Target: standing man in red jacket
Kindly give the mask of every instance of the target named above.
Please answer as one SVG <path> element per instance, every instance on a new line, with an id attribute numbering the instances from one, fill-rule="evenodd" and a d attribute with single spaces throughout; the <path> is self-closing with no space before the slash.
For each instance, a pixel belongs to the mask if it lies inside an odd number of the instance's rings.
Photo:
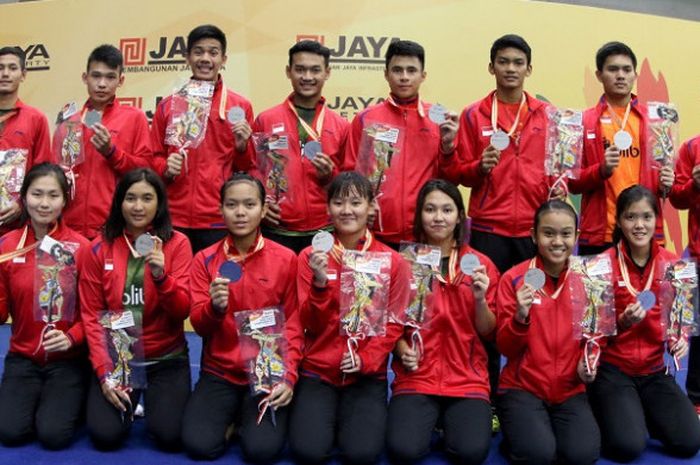
<path id="1" fill-rule="evenodd" d="M 648 110 L 632 92 L 637 76 L 636 68 L 637 60 L 633 51 L 625 44 L 618 42 L 609 42 L 602 46 L 596 54 L 596 77 L 603 86 L 604 92 L 597 105 L 585 111 L 583 119 L 584 127 L 584 151 L 580 177 L 569 181 L 571 193 L 582 194 L 579 255 L 598 254 L 612 245 L 612 233 L 615 223 L 615 207 L 618 194 L 628 187 L 639 183 L 660 197 L 671 190 L 674 179 L 673 167 L 666 166 L 657 171 L 653 169 L 647 153 Z M 655 239 L 662 243 L 664 238 L 662 214 L 657 216 Z"/>
<path id="2" fill-rule="evenodd" d="M 18 47 L 1 47 L 0 52 L 0 163 L 5 164 L 10 153 L 17 154 L 24 157 L 24 172 L 28 172 L 31 167 L 42 162 L 50 161 L 50 146 L 48 122 L 45 115 L 37 109 L 23 103 L 19 98 L 19 88 L 27 74 L 25 53 Z M 15 227 L 14 222 L 18 219 L 21 212 L 21 208 L 17 200 L 19 196 L 19 189 L 23 180 L 23 174 L 20 179 L 16 179 L 16 189 L 12 189 L 5 177 L 0 177 L 4 190 L 0 197 L 7 198 L 7 202 L 0 202 L 0 236 Z"/>
<path id="3" fill-rule="evenodd" d="M 496 89 L 480 100 L 466 107 L 461 115 L 458 148 L 461 159 L 459 170 L 459 183 L 471 188 L 469 212 L 472 221 L 471 246 L 488 256 L 502 274 L 514 265 L 534 256 L 535 250 L 530 234 L 535 211 L 548 197 L 548 182 L 544 169 L 545 136 L 547 119 L 546 104 L 524 91 L 524 81 L 532 72 L 530 45 L 521 37 L 510 33 L 496 40 L 490 50 L 489 72 L 496 78 Z"/>
<path id="4" fill-rule="evenodd" d="M 150 166 L 152 156 L 147 118 L 141 110 L 132 106 L 122 106 L 116 99 L 117 89 L 122 86 L 125 78 L 123 71 L 123 55 L 117 47 L 105 44 L 94 49 L 88 57 L 86 71 L 81 75 L 89 96 L 81 111 L 83 162 L 72 167 L 74 195 L 64 212 L 64 221 L 71 228 L 91 240 L 97 237 L 107 217 L 116 185 L 120 177 L 132 169 Z M 89 114 L 99 114 L 98 122 L 94 122 Z"/>
<path id="5" fill-rule="evenodd" d="M 376 236 L 384 243 L 397 249 L 401 240 L 413 240 L 413 222 L 418 194 L 424 183 L 432 178 L 439 177 L 452 180 L 446 168 L 452 162 L 458 126 L 458 116 L 444 109 L 436 112 L 440 107 L 422 101 L 419 95 L 419 89 L 426 77 L 424 48 L 419 44 L 405 39 L 390 44 L 386 54 L 385 78 L 389 84 L 390 94 L 386 100 L 370 107 L 356 115 L 352 123 L 345 154 L 344 171 L 355 170 L 363 172 L 362 165 L 368 162 L 362 159 L 367 147 L 363 148 L 363 133 L 372 133 L 378 126 L 386 130 L 384 138 L 375 140 L 370 145 L 388 141 L 391 146 L 386 168 L 377 171 L 377 179 L 375 197 L 378 207 L 373 227 Z M 437 107 L 431 112 L 433 106 Z"/>
<path id="6" fill-rule="evenodd" d="M 219 206 L 219 189 L 234 171 L 249 171 L 252 167 L 248 146 L 253 120 L 253 111 L 250 101 L 226 87 L 219 72 L 227 60 L 226 50 L 227 42 L 225 34 L 215 25 L 203 25 L 195 28 L 189 33 L 187 40 L 187 60 L 192 72 L 192 80 L 213 82 L 215 86 L 206 126 L 204 139 L 198 147 L 183 149 L 166 143 L 166 129 L 174 114 L 172 107 L 172 96 L 164 98 L 158 106 L 152 124 L 151 132 L 154 155 L 153 167 L 166 181 L 172 219 L 175 227 L 187 235 L 195 252 L 217 242 L 227 234 Z M 231 111 L 245 115 L 241 118 L 230 118 L 236 121 L 231 123 L 228 116 Z"/>
<path id="7" fill-rule="evenodd" d="M 278 204 L 268 198 L 267 226 L 262 228 L 265 236 L 293 250 L 297 253 L 310 245 L 312 237 L 318 230 L 330 228 L 330 220 L 327 209 L 325 187 L 338 172 L 342 164 L 343 150 L 347 136 L 349 124 L 345 119 L 326 107 L 322 93 L 325 82 L 330 76 L 330 50 L 316 41 L 300 41 L 289 49 L 289 62 L 286 68 L 286 74 L 292 85 L 293 91 L 282 103 L 267 110 L 257 116 L 252 131 L 286 135 L 288 145 L 286 170 L 289 199 Z"/>
<path id="8" fill-rule="evenodd" d="M 459 163 L 454 164 L 460 183 L 471 188 L 468 214 L 472 221 L 470 245 L 493 261 L 500 273 L 504 273 L 514 265 L 534 256 L 535 248 L 531 235 L 532 219 L 539 206 L 548 199 L 549 182 L 544 169 L 545 140 L 547 123 L 546 104 L 524 91 L 524 81 L 532 72 L 530 45 L 521 37 L 510 33 L 498 39 L 491 46 L 488 70 L 496 79 L 496 90 L 465 108 L 461 116 L 458 140 Z M 489 372 L 492 394 L 497 390 L 500 367 L 500 356 L 492 343 L 486 343 L 489 359 Z"/>
<path id="9" fill-rule="evenodd" d="M 676 175 L 670 196 L 670 200 L 675 209 L 688 209 L 688 236 L 689 240 L 688 249 L 690 255 L 700 264 L 700 136 L 696 135 L 683 143 L 679 151 L 679 157 L 676 167 Z M 690 340 L 690 344 L 686 382 L 686 391 L 688 396 L 693 403 L 698 414 L 700 417 L 700 336 L 692 336 Z"/>

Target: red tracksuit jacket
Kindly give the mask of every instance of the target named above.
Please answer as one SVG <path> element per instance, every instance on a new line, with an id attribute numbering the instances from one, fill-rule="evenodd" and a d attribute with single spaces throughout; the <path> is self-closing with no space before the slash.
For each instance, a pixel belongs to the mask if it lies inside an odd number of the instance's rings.
<path id="1" fill-rule="evenodd" d="M 108 158 L 99 153 L 90 141 L 94 131 L 83 125 L 83 140 L 84 162 L 73 168 L 75 176 L 75 196 L 69 203 L 64 212 L 65 223 L 91 240 L 97 237 L 108 215 L 116 185 L 120 177 L 131 170 L 140 167 L 150 167 L 152 160 L 148 122 L 143 112 L 138 108 L 120 105 L 116 100 L 106 106 L 102 115 L 102 123 L 110 132 L 114 151 Z M 82 112 L 90 110 L 91 106 L 87 102 L 83 107 Z"/>
<path id="2" fill-rule="evenodd" d="M 623 247 L 623 257 L 628 269 L 630 282 L 632 286 L 638 290 L 642 290 L 654 263 L 654 276 L 650 290 L 657 296 L 657 303 L 652 309 L 648 310 L 644 320 L 625 330 L 618 326 L 618 334 L 607 339 L 606 344 L 602 352 L 601 361 L 614 365 L 627 374 L 633 376 L 651 374 L 664 369 L 664 337 L 661 325 L 662 318 L 659 303 L 659 286 L 664 270 L 664 263 L 678 259 L 675 255 L 661 247 L 653 240 L 651 256 L 647 265 L 642 273 L 631 259 L 626 246 Z M 621 316 L 628 304 L 636 302 L 636 297 L 631 294 L 624 285 L 618 261 L 617 247 L 612 247 L 605 252 L 609 255 L 613 270 L 613 283 L 615 287 L 615 303 L 617 319 Z"/>
<path id="3" fill-rule="evenodd" d="M 688 209 L 688 247 L 691 255 L 697 259 L 700 258 L 700 225 L 699 221 L 700 205 L 700 189 L 695 187 L 692 175 L 692 170 L 695 165 L 700 164 L 700 137 L 696 136 L 683 144 L 680 149 L 679 154 L 679 158 L 676 165 L 676 174 L 673 188 L 670 194 L 670 200 L 675 209 Z"/>
<path id="4" fill-rule="evenodd" d="M 52 161 L 50 149 L 50 134 L 46 116 L 39 110 L 24 103 L 18 99 L 15 106 L 17 113 L 6 120 L 0 129 L 0 151 L 11 149 L 24 149 L 28 151 L 25 167 L 25 173 L 29 171 L 33 166 L 42 162 Z M 17 221 L 12 225 L 0 225 L 0 235 L 20 225 Z"/>
<path id="5" fill-rule="evenodd" d="M 246 119 L 252 127 L 253 121 L 253 112 L 250 102 L 240 95 L 224 87 L 220 78 L 215 87 L 204 140 L 196 149 L 187 149 L 187 172 L 184 167 L 180 175 L 171 180 L 166 179 L 170 209 L 173 223 L 176 227 L 198 229 L 225 228 L 220 211 L 220 188 L 233 172 L 252 170 L 252 144 L 249 143 L 247 152 L 237 153 L 231 124 L 226 119 L 229 108 L 240 106 L 246 112 Z M 177 151 L 177 147 L 165 145 L 165 131 L 171 116 L 171 96 L 163 99 L 158 106 L 151 126 L 151 138 L 154 155 L 152 168 L 161 175 L 165 174 L 169 154 Z M 220 113 L 222 92 L 226 92 L 226 106 Z"/>
<path id="6" fill-rule="evenodd" d="M 398 244 L 402 240 L 413 240 L 412 230 L 418 193 L 425 182 L 433 178 L 440 177 L 453 181 L 443 161 L 447 162 L 449 158 L 440 157 L 440 128 L 428 118 L 428 113 L 431 105 L 419 100 L 415 103 L 398 105 L 391 98 L 372 106 L 357 114 L 352 123 L 345 152 L 344 171 L 355 170 L 363 131 L 369 124 L 379 122 L 396 127 L 403 131 L 403 147 L 399 147 L 399 153 L 394 156 L 390 167 L 384 173 L 386 179 L 382 182 L 378 199 L 379 210 L 377 214 L 382 216 L 374 221 L 374 232 L 380 240 Z"/>
<path id="7" fill-rule="evenodd" d="M 45 324 L 43 321 L 36 321 L 34 315 L 34 291 L 36 249 L 19 258 L 0 263 L 0 323 L 7 322 L 8 316 L 12 316 L 12 331 L 9 352 L 21 355 L 42 366 L 51 361 L 72 358 L 83 355 L 84 330 L 80 321 L 82 299 L 76 298 L 74 322 L 60 321 L 56 323 L 57 329 L 64 331 L 73 342 L 73 346 L 67 352 L 45 353 L 42 347 L 37 351 Z M 89 248 L 89 241 L 76 232 L 59 223 L 57 230 L 51 234 L 52 238 L 62 242 L 70 242 L 80 244 L 75 256 L 78 275 L 83 273 L 87 249 Z M 5 234 L 0 240 L 0 255 L 16 249 L 24 230 L 24 226 Z M 25 247 L 37 242 L 30 225 Z M 78 293 L 77 287 L 73 292 Z"/>
<path id="8" fill-rule="evenodd" d="M 577 373 L 577 365 L 582 355 L 583 344 L 574 338 L 573 331 L 571 302 L 568 283 L 564 283 L 564 288 L 556 300 L 538 292 L 540 303 L 533 303 L 530 312 L 530 324 L 522 324 L 514 318 L 517 310 L 516 292 L 523 284 L 523 277 L 530 265 L 530 259 L 515 266 L 506 272 L 500 280 L 497 299 L 497 314 L 498 328 L 496 340 L 499 352 L 507 357 L 508 361 L 501 374 L 498 392 L 511 389 L 524 390 L 549 403 L 560 404 L 575 395 L 585 392 L 585 387 Z M 555 292 L 555 285 L 548 275 L 544 289 L 550 295 Z M 536 257 L 536 266 L 542 270 L 541 258 Z M 564 279 L 566 270 L 560 275 L 559 280 Z"/>
<path id="9" fill-rule="evenodd" d="M 471 277 L 465 275 L 459 284 L 446 284 L 435 280 L 433 287 L 433 315 L 426 329 L 421 330 L 425 351 L 416 372 L 407 372 L 400 361 L 394 357 L 392 365 L 395 375 L 392 390 L 393 395 L 410 394 L 416 393 L 441 396 L 478 398 L 489 401 L 490 390 L 486 351 L 475 326 L 475 301 L 473 296 Z M 498 271 L 489 258 L 464 244 L 460 251 L 460 257 L 468 253 L 475 254 L 486 268 L 490 283 L 486 298 L 490 308 L 495 314 L 496 304 L 496 292 L 499 275 Z M 413 329 L 407 326 L 404 336 L 409 342 Z"/>
<path id="10" fill-rule="evenodd" d="M 189 271 L 192 255 L 188 238 L 175 230 L 171 239 L 163 244 L 163 251 L 165 259 L 163 280 L 158 282 L 154 281 L 148 265 L 144 265 L 144 300 L 142 337 L 143 341 L 144 355 L 146 359 L 167 355 L 185 346 L 183 326 L 190 307 L 190 296 L 188 291 Z M 83 322 L 90 351 L 90 358 L 97 376 L 101 378 L 112 369 L 112 362 L 106 350 L 104 328 L 99 324 L 100 311 L 123 309 L 123 300 L 128 260 L 131 252 L 123 236 L 118 238 L 113 243 L 109 243 L 101 236 L 92 241 L 80 283 L 80 291 L 83 304 Z"/>
<path id="11" fill-rule="evenodd" d="M 237 385 L 248 385 L 247 369 L 242 358 L 234 314 L 240 311 L 262 309 L 268 307 L 280 307 L 285 315 L 285 336 L 287 343 L 286 373 L 285 380 L 293 388 L 297 378 L 297 369 L 300 358 L 303 335 L 299 320 L 295 280 L 297 259 L 292 251 L 266 238 L 264 248 L 246 257 L 241 264 L 242 272 L 241 280 L 229 285 L 228 311 L 222 315 L 213 310 L 209 289 L 210 283 L 217 277 L 220 265 L 226 261 L 222 240 L 196 254 L 192 264 L 190 285 L 192 298 L 191 322 L 195 330 L 204 340 L 202 359 L 202 370 Z"/>
<path id="12" fill-rule="evenodd" d="M 529 237 L 534 212 L 548 198 L 549 180 L 544 171 L 545 142 L 547 125 L 546 104 L 526 93 L 528 111 L 522 122 L 523 126 L 517 144 L 512 138 L 509 147 L 502 151 L 500 160 L 488 176 L 481 175 L 479 167 L 483 151 L 490 143 L 490 137 L 493 132 L 491 118 L 493 93 L 465 108 L 461 116 L 458 140 L 459 165 L 455 165 L 450 169 L 458 171 L 459 183 L 471 188 L 469 207 L 469 215 L 472 219 L 472 229 L 508 237 Z"/>
<path id="13" fill-rule="evenodd" d="M 339 369 L 343 354 L 348 351 L 347 338 L 340 334 L 339 309 L 341 264 L 330 256 L 328 263 L 328 283 L 324 289 L 313 286 L 313 273 L 308 263 L 312 248 L 308 247 L 302 251 L 299 257 L 297 279 L 301 320 L 305 333 L 304 356 L 301 366 L 301 373 L 307 376 L 316 377 L 336 386 L 343 386 L 343 374 Z M 375 336 L 366 338 L 358 343 L 357 353 L 361 360 L 361 374 L 386 378 L 388 356 L 402 332 L 402 326 L 388 321 L 385 336 Z M 390 309 L 403 309 L 408 301 L 408 285 L 410 277 L 410 269 L 401 256 L 387 246 L 373 239 L 368 251 L 373 252 L 391 252 L 391 276 L 388 305 Z M 348 374 L 345 378 L 345 385 L 351 384 L 357 380 L 357 374 Z"/>
<path id="14" fill-rule="evenodd" d="M 584 131 L 584 147 L 581 171 L 578 179 L 569 179 L 569 189 L 572 194 L 582 194 L 581 203 L 581 218 L 579 243 L 584 245 L 599 246 L 605 244 L 605 234 L 607 225 L 606 180 L 602 175 L 602 171 L 605 161 L 604 154 L 605 150 L 602 132 L 600 126 L 600 119 L 607 107 L 606 99 L 603 95 L 596 106 L 586 110 L 583 117 Z M 633 97 L 631 111 L 635 112 L 640 118 L 640 149 L 642 158 L 639 183 L 660 197 L 658 178 L 659 174 L 658 170 L 652 170 L 647 154 L 647 107 Z M 657 240 L 663 242 L 664 238 L 663 227 L 663 219 L 660 214 L 657 218 L 657 223 L 655 236 Z M 662 211 L 660 203 L 658 211 Z"/>
<path id="15" fill-rule="evenodd" d="M 330 223 L 327 208 L 325 186 L 320 184 L 314 167 L 308 159 L 301 155 L 302 145 L 299 140 L 298 119 L 288 104 L 293 104 L 293 93 L 282 103 L 259 114 L 253 126 L 253 131 L 270 133 L 277 130 L 287 135 L 289 148 L 287 170 L 290 199 L 281 203 L 281 227 L 291 231 L 309 231 L 327 227 Z M 348 131 L 349 123 L 333 111 L 326 107 L 324 112 L 323 127 L 321 134 L 322 152 L 330 157 L 335 165 L 330 180 L 338 173 L 343 161 L 343 151 Z M 321 99 L 317 105 L 316 119 L 321 109 L 325 104 L 325 99 Z M 315 130 L 317 121 L 315 119 L 310 125 Z"/>

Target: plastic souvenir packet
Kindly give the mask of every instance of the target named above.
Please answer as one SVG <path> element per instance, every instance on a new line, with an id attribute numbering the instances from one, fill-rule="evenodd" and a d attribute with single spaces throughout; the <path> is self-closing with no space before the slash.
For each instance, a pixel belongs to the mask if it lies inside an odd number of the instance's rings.
<path id="1" fill-rule="evenodd" d="M 387 252 L 364 252 L 352 250 L 346 250 L 343 254 L 343 262 L 340 279 L 340 335 L 361 339 L 366 337 L 386 335 L 386 328 L 391 272 L 391 255 Z"/>
<path id="2" fill-rule="evenodd" d="M 647 106 L 648 110 L 648 138 L 647 143 L 648 159 L 653 161 L 654 164 L 659 167 L 668 166 L 674 167 L 679 145 L 679 115 L 674 103 L 652 102 L 648 102 Z"/>
<path id="3" fill-rule="evenodd" d="M 612 266 L 608 256 L 603 254 L 590 256 L 572 256 L 569 264 L 570 268 L 569 283 L 572 306 L 572 314 L 573 334 L 576 339 L 585 339 L 585 355 L 584 360 L 587 370 L 590 374 L 597 366 L 600 354 L 600 347 L 597 341 L 601 338 L 616 334 L 616 318 L 612 277 Z"/>
<path id="4" fill-rule="evenodd" d="M 289 144 L 287 135 L 283 133 L 253 133 L 252 137 L 257 157 L 257 167 L 262 177 L 262 182 L 265 187 L 267 195 L 272 197 L 278 203 L 290 198 L 289 179 L 287 171 L 289 156 Z"/>
<path id="5" fill-rule="evenodd" d="M 108 372 L 107 381 L 115 388 L 129 392 L 133 389 L 142 389 L 146 387 L 146 364 L 144 360 L 144 353 L 141 322 L 139 318 L 134 316 L 131 311 L 117 310 L 107 310 L 100 313 L 100 323 L 104 330 L 104 344 L 112 363 L 112 369 Z"/>
<path id="6" fill-rule="evenodd" d="M 362 132 L 359 149 L 356 170 L 369 179 L 377 196 L 380 194 L 382 184 L 386 178 L 387 172 L 396 158 L 403 151 L 405 128 L 388 125 L 380 122 L 374 122 L 368 121 Z"/>
<path id="7" fill-rule="evenodd" d="M 0 208 L 6 208 L 12 203 L 18 201 L 22 183 L 24 179 L 26 162 L 28 152 L 26 149 L 12 148 L 14 149 L 0 150 Z"/>
<path id="8" fill-rule="evenodd" d="M 171 96 L 171 116 L 165 131 L 165 140 L 166 144 L 182 149 L 198 147 L 204 139 L 214 91 L 214 83 L 208 81 L 191 80 Z"/>
<path id="9" fill-rule="evenodd" d="M 46 235 L 36 252 L 34 283 L 34 305 L 33 312 L 35 321 L 40 321 L 52 326 L 61 321 L 74 322 L 77 289 L 77 277 L 76 254 L 79 247 L 78 243 L 56 241 Z"/>
<path id="10" fill-rule="evenodd" d="M 661 322 L 665 337 L 671 344 L 681 339 L 687 340 L 692 336 L 698 335 L 699 326 L 698 315 L 698 281 L 696 264 L 693 259 L 681 259 L 664 264 L 659 303 L 661 311 Z M 680 367 L 679 360 L 674 356 L 677 371 Z"/>
<path id="11" fill-rule="evenodd" d="M 550 107 L 547 111 L 547 131 L 545 157 L 545 171 L 547 175 L 557 177 L 578 178 L 580 172 L 583 146 L 583 135 L 584 131 L 581 111 L 569 109 Z"/>

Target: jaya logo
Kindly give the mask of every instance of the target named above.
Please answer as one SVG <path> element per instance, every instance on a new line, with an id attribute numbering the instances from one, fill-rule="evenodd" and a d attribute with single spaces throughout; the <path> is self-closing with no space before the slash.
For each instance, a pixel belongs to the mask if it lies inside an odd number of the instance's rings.
<path id="1" fill-rule="evenodd" d="M 326 43 L 326 38 L 324 35 L 302 34 L 297 34 L 297 41 L 308 40 L 313 40 L 325 45 L 330 48 L 331 55 L 330 59 L 331 65 L 336 65 L 335 68 L 350 69 L 383 69 L 384 61 L 386 50 L 390 43 L 400 40 L 398 37 L 350 36 L 340 35 L 335 43 Z"/>
<path id="2" fill-rule="evenodd" d="M 21 47 L 26 56 L 26 65 L 27 71 L 46 71 L 50 69 L 50 56 L 45 45 L 43 44 L 32 44 L 25 47 Z"/>
<path id="3" fill-rule="evenodd" d="M 186 41 L 184 36 L 176 36 L 174 37 L 160 37 L 156 42 L 154 47 L 149 48 L 147 38 L 122 38 L 119 42 L 119 47 L 124 57 L 125 72 L 147 72 L 180 71 L 187 69 L 186 54 Z"/>
<path id="4" fill-rule="evenodd" d="M 371 105 L 378 104 L 384 101 L 385 97 L 353 96 L 335 96 L 329 98 L 327 101 L 327 107 L 337 112 L 341 116 L 347 119 L 351 119 L 358 113 Z"/>

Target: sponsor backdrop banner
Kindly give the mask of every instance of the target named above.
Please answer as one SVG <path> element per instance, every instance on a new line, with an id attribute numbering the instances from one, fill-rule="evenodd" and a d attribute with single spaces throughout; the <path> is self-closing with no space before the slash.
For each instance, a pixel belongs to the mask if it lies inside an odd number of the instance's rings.
<path id="1" fill-rule="evenodd" d="M 44 110 L 51 121 L 65 102 L 74 100 L 82 104 L 86 94 L 81 78 L 89 52 L 102 42 L 119 46 L 125 55 L 126 80 L 118 95 L 122 102 L 137 106 L 151 116 L 157 102 L 189 77 L 184 57 L 186 36 L 190 29 L 202 23 L 213 23 L 224 29 L 228 39 L 228 61 L 223 75 L 227 85 L 251 99 L 256 113 L 281 101 L 291 90 L 284 74 L 288 47 L 301 38 L 317 39 L 332 49 L 332 73 L 324 91 L 330 107 L 347 118 L 387 96 L 383 57 L 390 42 L 398 38 L 416 40 L 425 46 L 427 78 L 422 90 L 424 100 L 439 102 L 456 111 L 491 91 L 495 82 L 487 70 L 490 45 L 496 37 L 511 32 L 523 35 L 533 48 L 532 72 L 525 89 L 557 105 L 583 109 L 594 104 L 602 91 L 595 77 L 594 53 L 605 41 L 618 40 L 628 43 L 638 55 L 638 91 L 642 100 L 671 101 L 677 104 L 681 115 L 681 135 L 683 140 L 700 131 L 700 60 L 692 59 L 700 54 L 700 23 L 656 16 L 569 5 L 513 0 L 446 0 L 324 1 L 296 2 L 268 0 L 191 2 L 183 0 L 52 0 L 0 6 L 3 22 L 0 44 L 21 46 L 27 53 L 30 72 L 20 91 L 23 100 Z M 666 206 L 667 234 L 670 249 L 680 252 L 686 242 L 685 217 Z"/>

